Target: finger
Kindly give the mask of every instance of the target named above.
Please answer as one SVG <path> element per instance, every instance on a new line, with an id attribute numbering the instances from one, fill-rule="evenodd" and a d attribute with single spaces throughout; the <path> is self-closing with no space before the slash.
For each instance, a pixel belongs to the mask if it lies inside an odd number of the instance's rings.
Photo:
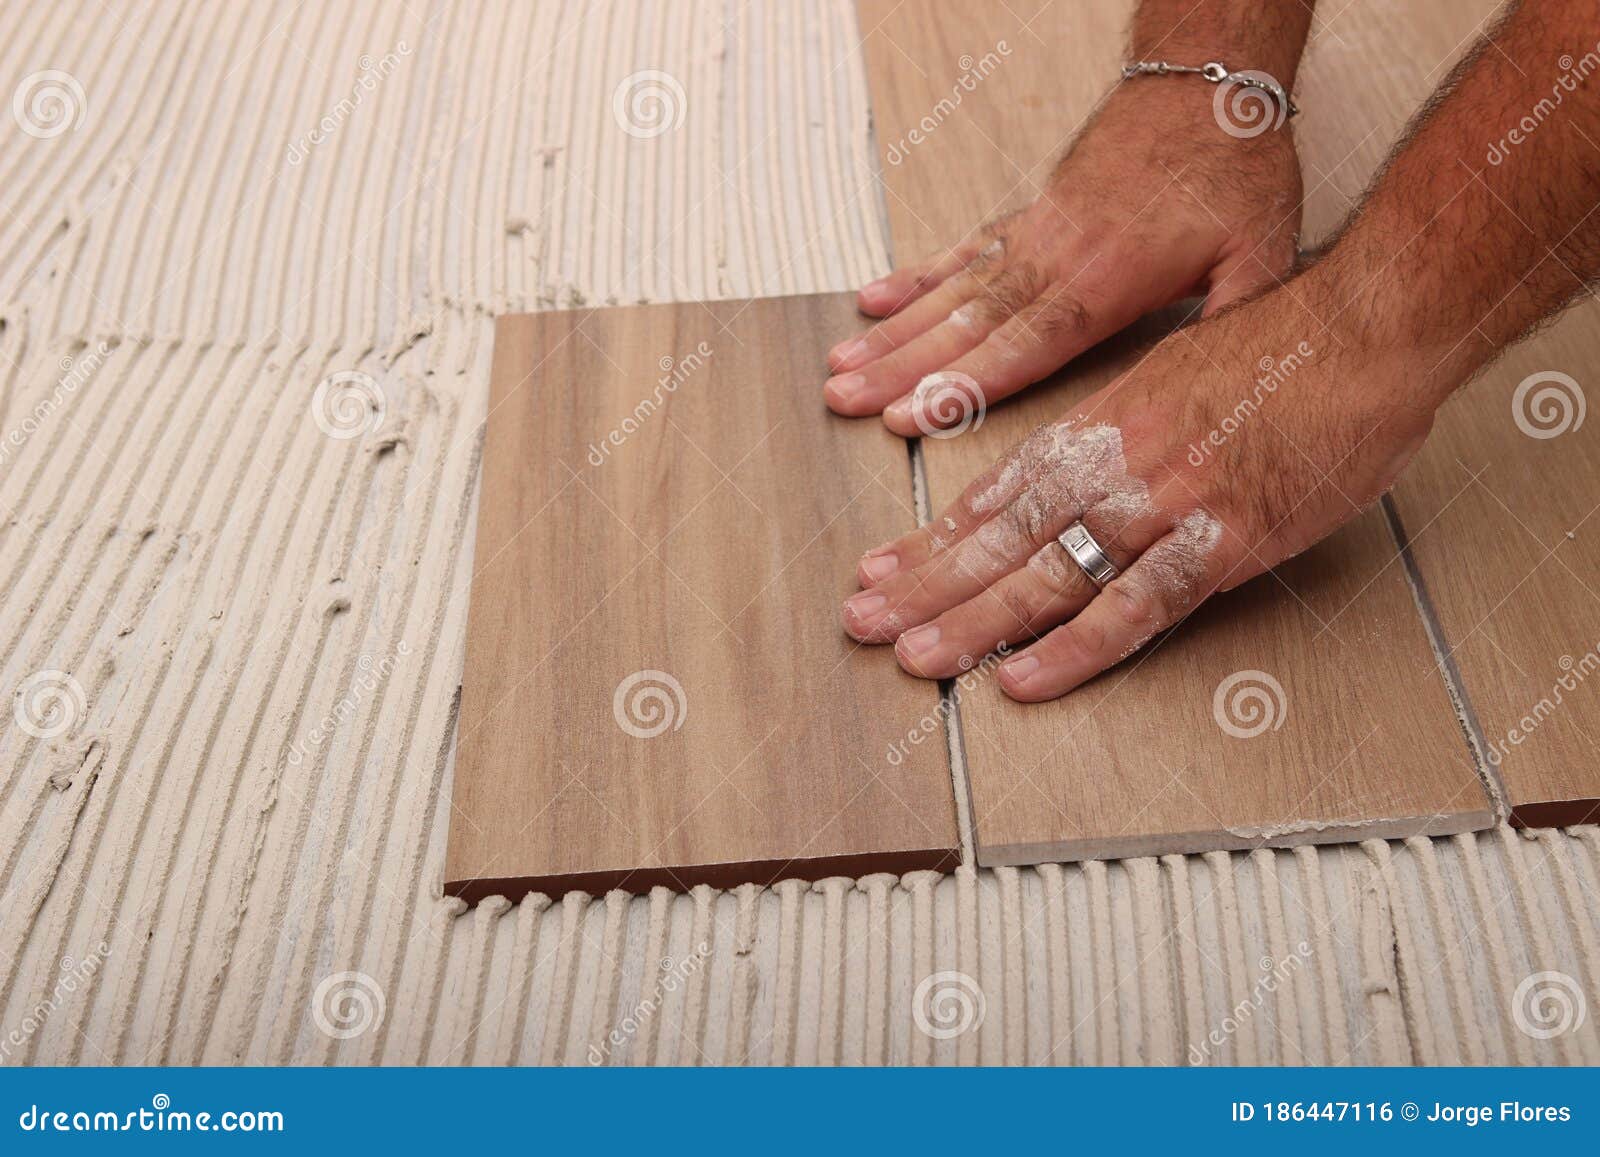
<path id="1" fill-rule="evenodd" d="M 1120 436 L 1109 437 L 1104 429 L 1080 431 L 1069 421 L 1042 424 L 968 485 L 956 501 L 931 522 L 899 538 L 867 552 L 858 563 L 858 579 L 863 587 L 880 585 L 892 577 L 925 565 L 961 544 L 993 518 L 1010 507 L 1008 517 L 1023 524 L 1030 534 L 1057 534 L 1080 513 L 1108 497 L 1107 484 L 1126 479 L 1126 464 L 1122 457 Z M 1124 501 L 1118 509 L 1134 514 L 1143 503 Z M 1111 536 L 1121 531 L 1120 523 L 1103 527 Z M 1145 542 L 1154 540 L 1168 528 L 1163 526 Z"/>
<path id="2" fill-rule="evenodd" d="M 946 612 L 931 623 L 905 632 L 897 641 L 897 656 L 908 673 L 945 678 L 960 672 L 963 657 L 974 660 L 1001 645 L 1032 642 L 1086 607 L 1098 590 L 1061 543 L 1052 520 L 1050 540 L 1039 547 L 1024 567 L 1009 573 L 976 596 Z M 1073 521 L 1081 522 L 1118 570 L 1131 564 L 1172 529 L 1171 520 L 1150 503 L 1142 482 L 1097 499 L 1079 518 L 1061 522 L 1062 532 Z"/>
<path id="3" fill-rule="evenodd" d="M 1074 507 L 1038 508 L 1025 502 L 1013 502 L 979 523 L 973 532 L 918 566 L 902 570 L 845 601 L 843 620 L 846 631 L 861 642 L 882 643 L 894 641 L 900 634 L 974 598 L 1011 573 L 1025 566 L 1030 558 L 1078 515 Z"/>
<path id="4" fill-rule="evenodd" d="M 926 678 L 951 678 L 1000 645 L 1033 641 L 1086 606 L 1097 592 L 1085 573 L 1073 562 L 1059 542 L 1051 541 L 1036 551 L 1023 568 L 1010 573 L 968 601 L 901 635 L 896 643 L 896 658 L 907 672 Z"/>
<path id="5" fill-rule="evenodd" d="M 846 410 L 834 407 L 838 412 L 856 415 L 877 412 L 918 385 L 931 373 L 944 369 L 984 341 L 997 328 L 1026 309 L 1041 292 L 1046 284 L 1037 266 L 1029 260 L 1014 260 L 990 277 L 975 277 L 980 291 L 927 332 L 858 371 L 828 380 L 834 393 L 850 397 Z"/>
<path id="6" fill-rule="evenodd" d="M 858 308 L 868 316 L 884 317 L 903 309 L 967 267 L 979 254 L 985 243 L 981 237 L 962 243 L 943 255 L 918 264 L 896 269 L 862 287 L 858 293 Z"/>
<path id="7" fill-rule="evenodd" d="M 971 483 L 957 500 L 932 521 L 891 542 L 867 551 L 858 562 L 857 580 L 863 588 L 879 585 L 897 574 L 909 572 L 939 557 L 954 546 L 969 537 L 1012 496 L 1007 495 L 1003 501 L 989 494 L 1019 452 L 1014 450 Z"/>
<path id="8" fill-rule="evenodd" d="M 845 340 L 829 351 L 828 361 L 836 376 L 857 370 L 903 346 L 941 322 L 960 319 L 966 315 L 956 316 L 981 289 L 980 274 L 972 272 L 961 272 L 918 301 L 874 326 L 864 334 Z"/>
<path id="9" fill-rule="evenodd" d="M 1186 517 L 1172 533 L 1157 541 L 1094 598 L 1076 617 L 1001 665 L 998 678 L 1003 691 L 1014 699 L 1030 703 L 1059 697 L 1133 653 L 1157 633 L 1175 624 L 1217 587 L 1222 526 L 1201 510 Z"/>
<path id="10" fill-rule="evenodd" d="M 1135 321 L 1148 309 L 1144 300 L 1123 287 L 1105 293 L 1098 278 L 1087 278 L 1072 286 L 1057 283 L 1019 311 L 991 329 L 986 338 L 941 370 L 945 377 L 918 387 L 886 408 L 883 419 L 892 432 L 908 437 L 971 422 L 971 415 L 1045 377 L 1081 353 Z"/>
<path id="11" fill-rule="evenodd" d="M 922 379 L 966 353 L 986 337 L 990 329 L 971 316 L 969 302 L 909 341 L 854 371 L 829 378 L 824 385 L 824 397 L 830 409 L 841 415 L 855 417 L 881 413 L 885 406 L 914 388 Z"/>
<path id="12" fill-rule="evenodd" d="M 968 339 L 968 347 L 985 337 L 996 324 L 980 318 L 972 302 L 989 294 L 1012 293 L 1002 257 L 1003 248 L 994 248 L 994 242 L 927 295 L 856 338 L 846 339 L 829 351 L 829 363 L 835 374 L 824 385 L 824 394 L 837 398 L 852 394 L 863 380 L 855 372 L 902 348 L 943 322 Z M 991 282 L 1001 283 L 995 288 L 989 288 Z"/>
<path id="13" fill-rule="evenodd" d="M 1015 210 L 992 219 L 983 225 L 976 236 L 959 244 L 946 255 L 903 270 L 898 270 L 865 286 L 858 294 L 858 307 L 869 316 L 885 316 L 905 306 L 964 268 L 975 269 L 986 263 L 998 263 L 1003 257 L 1011 224 L 1021 211 Z"/>
<path id="14" fill-rule="evenodd" d="M 959 519 L 957 508 L 953 507 L 941 516 L 894 541 L 866 552 L 858 562 L 857 574 L 858 584 L 864 588 L 874 586 L 888 579 L 898 572 L 910 570 L 923 564 L 966 536 L 972 530 Z"/>

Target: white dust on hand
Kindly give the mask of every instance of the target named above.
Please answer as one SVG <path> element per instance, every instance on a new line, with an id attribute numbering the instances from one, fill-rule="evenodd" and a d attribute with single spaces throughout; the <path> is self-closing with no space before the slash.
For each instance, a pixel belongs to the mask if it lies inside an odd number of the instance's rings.
<path id="1" fill-rule="evenodd" d="M 1070 422 L 1043 425 L 1023 441 L 990 484 L 968 500 L 971 510 L 982 517 L 1009 507 L 1013 516 L 988 518 L 974 536 L 989 557 L 1011 559 L 1034 551 L 1033 544 L 1046 533 L 1088 513 L 1096 533 L 1107 541 L 1124 526 L 1153 512 L 1148 485 L 1127 470 L 1120 429 L 1105 423 L 1076 430 Z M 1131 594 L 1146 594 L 1153 604 L 1176 609 L 1190 606 L 1209 571 L 1209 559 L 1222 539 L 1223 525 L 1204 510 L 1194 510 L 1174 520 L 1171 531 L 1146 550 L 1133 568 L 1118 579 Z"/>
<path id="2" fill-rule="evenodd" d="M 1204 510 L 1194 510 L 1178 519 L 1171 532 L 1150 546 L 1140 557 L 1137 564 L 1114 581 L 1128 597 L 1150 608 L 1163 607 L 1172 615 L 1181 615 L 1197 602 L 1208 577 L 1210 557 L 1222 539 L 1223 525 Z M 1136 638 L 1119 658 L 1126 658 L 1145 644 L 1162 626 L 1157 624 Z"/>
<path id="3" fill-rule="evenodd" d="M 977 323 L 976 313 L 973 302 L 969 302 L 951 311 L 946 320 L 949 324 L 965 329 L 970 329 L 975 327 Z"/>
<path id="4" fill-rule="evenodd" d="M 1107 424 L 1076 430 L 1070 422 L 1042 425 L 1020 444 L 992 484 L 971 499 L 971 509 L 980 516 L 1010 505 L 1019 516 L 1016 520 L 1030 534 L 1041 533 L 1046 525 L 1055 521 L 1056 512 L 1067 507 L 1077 513 L 1109 502 L 1108 511 L 1131 518 L 1150 509 L 1148 487 L 1127 472 L 1120 430 Z"/>

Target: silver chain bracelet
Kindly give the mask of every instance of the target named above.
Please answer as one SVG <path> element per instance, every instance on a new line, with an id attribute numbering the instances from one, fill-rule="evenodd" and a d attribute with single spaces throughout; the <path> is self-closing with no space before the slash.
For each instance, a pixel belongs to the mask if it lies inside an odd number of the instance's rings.
<path id="1" fill-rule="evenodd" d="M 1163 61 L 1138 61 L 1121 67 L 1124 80 L 1143 75 L 1195 74 L 1214 84 L 1228 83 L 1258 89 L 1271 95 L 1286 112 L 1288 117 L 1294 117 L 1299 110 L 1283 86 L 1268 74 L 1257 71 L 1232 72 L 1221 62 L 1209 62 L 1199 67 L 1176 64 Z"/>

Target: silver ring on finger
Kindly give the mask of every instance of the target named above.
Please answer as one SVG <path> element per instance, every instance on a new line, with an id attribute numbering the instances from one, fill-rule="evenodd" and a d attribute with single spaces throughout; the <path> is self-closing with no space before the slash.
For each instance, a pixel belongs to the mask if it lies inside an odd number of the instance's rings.
<path id="1" fill-rule="evenodd" d="M 1097 588 L 1102 588 L 1116 578 L 1120 572 L 1081 521 L 1075 522 L 1060 534 L 1058 541 L 1067 553 Z"/>

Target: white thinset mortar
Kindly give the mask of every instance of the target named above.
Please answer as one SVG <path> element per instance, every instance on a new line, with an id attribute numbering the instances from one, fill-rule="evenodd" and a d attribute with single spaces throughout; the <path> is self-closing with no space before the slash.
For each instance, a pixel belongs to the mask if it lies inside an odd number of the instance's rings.
<path id="1" fill-rule="evenodd" d="M 9 4 L 0 81 L 61 69 L 82 81 L 87 109 L 77 128 L 44 141 L 8 131 L 0 144 L 9 215 L 0 216 L 0 433 L 12 432 L 103 339 L 107 357 L 0 465 L 0 672 L 8 689 L 41 668 L 69 671 L 86 692 L 81 725 L 56 741 L 0 733 L 0 1037 L 3 1062 L 576 1062 L 657 988 L 661 961 L 709 955 L 607 1059 L 612 1063 L 968 1061 L 1176 1062 L 1255 995 L 1262 968 L 1308 943 L 1310 956 L 1216 1051 L 1219 1061 L 1600 1061 L 1594 1009 L 1583 1031 L 1538 1041 L 1515 1028 L 1511 996 L 1528 973 L 1559 969 L 1600 1000 L 1595 919 L 1600 853 L 1596 829 L 1120 862 L 600 899 L 487 903 L 465 916 L 439 894 L 492 314 L 511 309 L 846 289 L 888 269 L 850 4 L 575 4 L 207 6 L 167 2 L 110 18 L 98 4 Z M 308 412 L 316 382 L 344 369 L 372 374 L 385 396 L 385 425 L 360 439 L 330 439 Z M 687 94 L 680 126 L 650 140 L 615 131 L 611 96 L 624 76 L 652 67 L 672 72 Z M 985 997 L 982 1025 L 946 1041 L 916 1030 L 910 1000 L 920 981 L 938 971 L 965 972 Z M 383 998 L 384 1017 L 346 1041 L 318 1029 L 314 998 L 328 976 L 364 972 Z M 285 151 L 350 93 L 362 55 L 399 62 L 322 144 L 291 165 Z M 318 745 L 305 734 L 358 684 L 365 658 L 389 672 Z M 54 1002 L 65 960 L 96 960 L 91 980 Z"/>

